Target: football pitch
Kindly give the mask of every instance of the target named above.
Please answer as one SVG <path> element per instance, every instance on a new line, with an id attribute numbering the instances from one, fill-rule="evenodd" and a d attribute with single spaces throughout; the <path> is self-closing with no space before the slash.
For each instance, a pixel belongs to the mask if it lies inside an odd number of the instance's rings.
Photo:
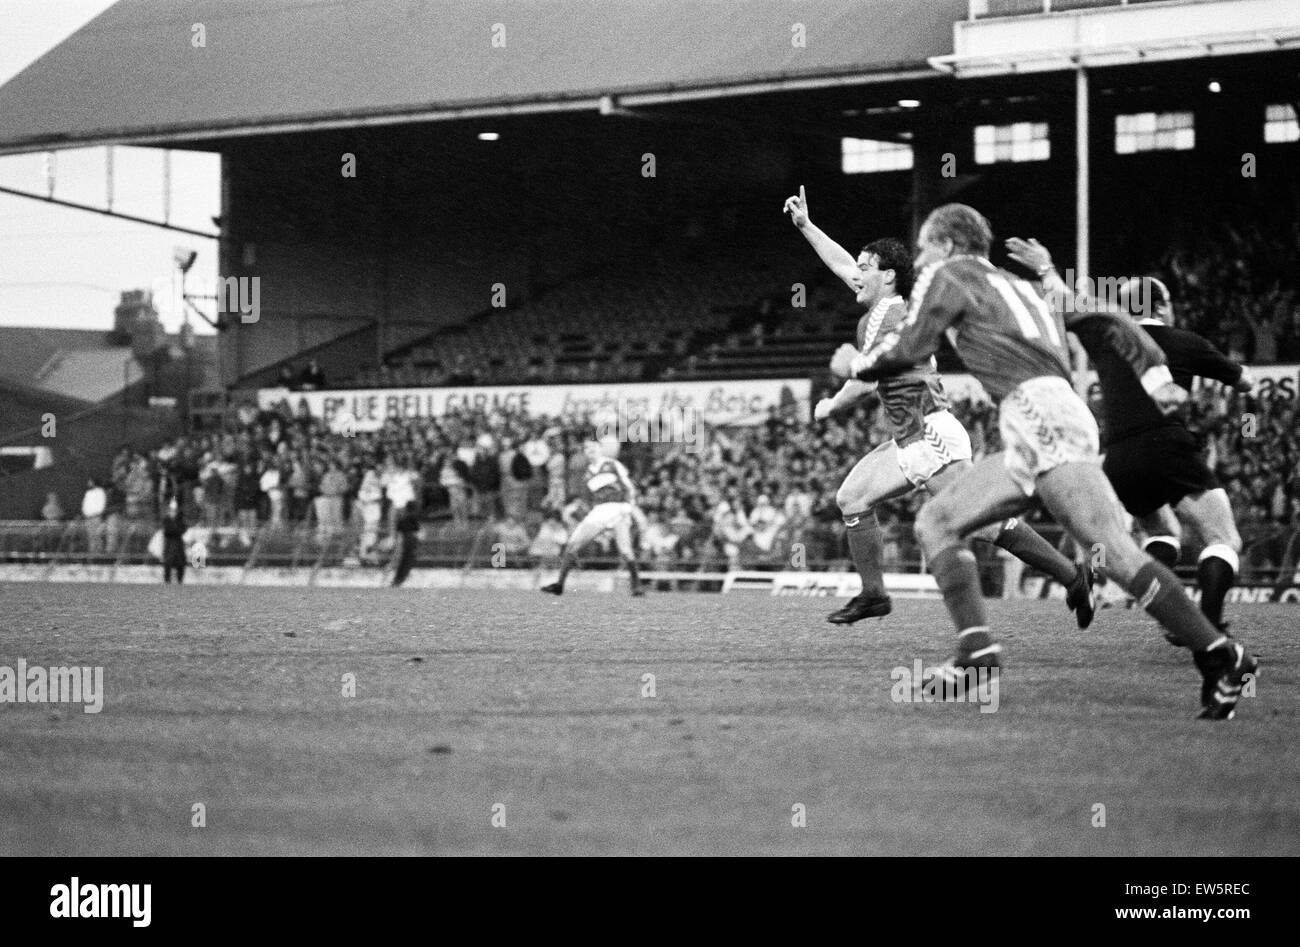
<path id="1" fill-rule="evenodd" d="M 896 599 L 893 616 L 844 629 L 823 621 L 834 600 L 740 595 L 571 593 L 560 599 L 522 592 L 14 584 L 0 586 L 0 665 L 103 667 L 103 710 L 88 714 L 76 703 L 0 703 L 0 853 L 39 855 L 401 854 L 1286 855 L 1300 854 L 1300 644 L 1294 607 L 1230 604 L 1229 615 L 1264 663 L 1255 696 L 1242 700 L 1236 720 L 1216 724 L 1195 720 L 1199 679 L 1186 652 L 1170 647 L 1142 612 L 1107 609 L 1081 634 L 1059 601 L 991 601 L 990 615 L 1008 650 L 995 713 L 974 703 L 903 702 L 892 669 L 937 664 L 950 653 L 950 626 L 939 602 Z"/>

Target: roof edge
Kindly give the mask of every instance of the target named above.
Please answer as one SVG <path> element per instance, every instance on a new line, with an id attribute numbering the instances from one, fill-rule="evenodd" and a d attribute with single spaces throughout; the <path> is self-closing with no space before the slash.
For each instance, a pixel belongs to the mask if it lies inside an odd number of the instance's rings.
<path id="1" fill-rule="evenodd" d="M 600 109 L 610 99 L 632 106 L 747 95 L 946 77 L 926 61 L 893 64 L 865 72 L 854 69 L 839 69 L 808 73 L 782 73 L 766 77 L 748 77 L 701 85 L 669 83 L 504 100 L 474 100 L 429 107 L 327 112 L 308 115 L 124 129 L 101 129 L 82 136 L 42 136 L 0 145 L 0 156 L 110 145 L 159 145 L 182 142 L 209 142 L 243 137 L 491 117 Z"/>

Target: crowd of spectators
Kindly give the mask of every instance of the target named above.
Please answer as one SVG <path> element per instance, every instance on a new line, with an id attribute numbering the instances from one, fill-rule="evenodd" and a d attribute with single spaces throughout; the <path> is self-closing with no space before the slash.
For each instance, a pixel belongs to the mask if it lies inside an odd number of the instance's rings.
<path id="1" fill-rule="evenodd" d="M 1161 259 L 1153 261 L 1152 273 L 1165 279 L 1173 295 L 1176 323 L 1203 336 L 1237 360 L 1254 364 L 1273 364 L 1300 361 L 1300 198 L 1288 192 L 1240 200 L 1206 214 L 1196 222 L 1184 222 Z"/>
<path id="2" fill-rule="evenodd" d="M 503 411 L 480 411 L 389 423 L 376 432 L 344 435 L 305 415 L 294 416 L 285 402 L 278 412 L 243 407 L 223 432 L 187 434 L 148 454 L 123 447 L 103 484 L 92 484 L 83 499 L 83 518 L 94 527 L 96 549 L 110 549 L 123 521 L 154 519 L 173 497 L 181 502 L 189 522 L 218 533 L 231 545 L 251 547 L 259 528 L 303 530 L 320 543 L 344 537 L 362 562 L 380 562 L 390 553 L 395 519 L 414 500 L 431 535 L 465 550 L 501 548 L 511 563 L 550 563 L 583 510 L 585 425 Z M 623 444 L 619 455 L 632 472 L 649 522 L 639 539 L 646 561 L 656 566 L 747 567 L 833 563 L 847 556 L 835 490 L 852 464 L 886 435 L 878 407 L 872 401 L 822 424 L 774 410 L 759 424 L 711 430 L 700 450 L 681 444 Z M 1300 448 L 1295 399 L 1266 400 L 1205 389 L 1185 409 L 1231 495 L 1248 547 L 1245 559 L 1259 569 L 1277 564 L 1300 515 Z M 921 557 L 911 527 L 922 496 L 915 494 L 880 507 L 887 565 L 917 569 Z M 954 408 L 970 432 L 977 457 L 1000 448 L 994 407 L 962 400 Z"/>

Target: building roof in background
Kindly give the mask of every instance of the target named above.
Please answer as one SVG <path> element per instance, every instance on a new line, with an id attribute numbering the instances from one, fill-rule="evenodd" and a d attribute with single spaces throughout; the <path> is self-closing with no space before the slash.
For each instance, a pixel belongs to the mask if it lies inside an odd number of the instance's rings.
<path id="1" fill-rule="evenodd" d="M 133 358 L 131 345 L 112 345 L 109 331 L 0 326 L 0 382 L 34 391 L 45 391 L 64 398 L 87 403 L 97 403 L 117 395 L 127 385 L 142 380 L 142 368 Z M 216 336 L 199 334 L 195 339 L 195 358 L 204 361 L 214 360 L 216 351 Z M 168 334 L 167 341 L 174 345 L 179 343 L 179 336 Z"/>
<path id="2" fill-rule="evenodd" d="M 292 127 L 327 127 L 365 119 L 420 120 L 465 109 L 521 107 L 590 101 L 603 95 L 720 89 L 736 85 L 888 74 L 927 68 L 927 57 L 952 53 L 953 23 L 967 14 L 964 0 L 515 0 L 121 0 L 0 88 L 0 153 L 118 142 L 157 143 L 205 139 Z M 790 42 L 795 21 L 806 26 L 806 48 L 795 48 Z M 206 48 L 191 45 L 192 25 L 203 24 Z M 505 26 L 505 48 L 493 48 L 493 25 Z"/>

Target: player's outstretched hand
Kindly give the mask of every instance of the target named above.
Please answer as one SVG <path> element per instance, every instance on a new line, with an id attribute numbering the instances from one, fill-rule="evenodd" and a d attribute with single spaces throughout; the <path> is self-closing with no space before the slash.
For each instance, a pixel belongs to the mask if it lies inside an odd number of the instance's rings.
<path id="1" fill-rule="evenodd" d="M 1036 274 L 1052 264 L 1051 252 L 1034 238 L 1027 241 L 1013 236 L 1005 241 L 1006 248 L 1011 259 L 1024 266 Z"/>
<path id="2" fill-rule="evenodd" d="M 1248 393 L 1254 388 L 1255 380 L 1249 369 L 1244 368 L 1241 376 L 1234 386 L 1235 390 L 1242 393 Z"/>
<path id="3" fill-rule="evenodd" d="M 822 398 L 816 404 L 814 408 L 814 418 L 819 421 L 823 421 L 829 418 L 833 412 L 836 404 L 832 398 Z"/>
<path id="4" fill-rule="evenodd" d="M 837 376 L 847 378 L 852 375 L 852 362 L 858 354 L 857 348 L 849 343 L 843 343 L 834 353 L 830 366 L 831 372 Z"/>
<path id="5" fill-rule="evenodd" d="M 784 205 L 783 212 L 789 214 L 794 225 L 801 228 L 807 225 L 810 221 L 804 186 L 800 185 L 799 194 L 787 198 Z"/>

